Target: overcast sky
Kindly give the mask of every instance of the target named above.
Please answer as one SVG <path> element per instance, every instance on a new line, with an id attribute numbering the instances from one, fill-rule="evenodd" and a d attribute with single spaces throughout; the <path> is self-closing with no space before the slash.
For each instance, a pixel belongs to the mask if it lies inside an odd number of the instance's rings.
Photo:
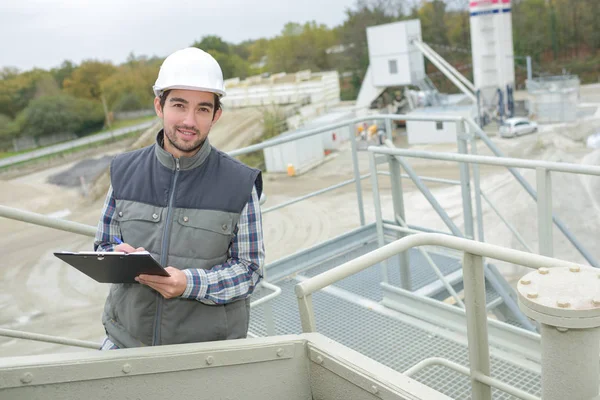
<path id="1" fill-rule="evenodd" d="M 26 70 L 36 67 L 47 69 L 60 65 L 65 59 L 78 63 L 85 59 L 109 60 L 117 64 L 123 62 L 129 54 L 166 56 L 173 51 L 188 46 L 205 35 L 217 35 L 229 42 L 238 43 L 244 40 L 276 36 L 287 22 L 304 22 L 313 20 L 331 27 L 338 25 L 345 19 L 345 10 L 355 4 L 354 0 L 183 0 L 176 1 L 164 0 L 0 0 L 0 67 L 11 66 Z"/>

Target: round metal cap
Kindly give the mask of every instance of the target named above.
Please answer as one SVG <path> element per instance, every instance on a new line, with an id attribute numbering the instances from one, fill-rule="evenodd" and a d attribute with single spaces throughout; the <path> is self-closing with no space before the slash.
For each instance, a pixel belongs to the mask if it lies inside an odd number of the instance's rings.
<path id="1" fill-rule="evenodd" d="M 600 327 L 600 281 L 597 268 L 575 265 L 568 268 L 554 268 L 545 270 L 541 274 L 538 270 L 527 274 L 520 279 L 517 286 L 520 309 L 529 317 L 539 322 L 553 326 L 569 328 L 583 328 Z"/>

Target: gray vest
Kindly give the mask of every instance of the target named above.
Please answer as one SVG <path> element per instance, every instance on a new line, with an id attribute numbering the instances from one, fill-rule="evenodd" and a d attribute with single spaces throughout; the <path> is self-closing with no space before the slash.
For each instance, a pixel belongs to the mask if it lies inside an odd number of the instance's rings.
<path id="1" fill-rule="evenodd" d="M 123 241 L 135 247 L 144 247 L 165 267 L 208 269 L 227 260 L 229 246 L 236 232 L 236 225 L 255 185 L 260 196 L 262 189 L 261 172 L 245 165 L 212 147 L 207 140 L 194 157 L 176 159 L 158 144 L 117 156 L 111 164 L 111 182 L 116 203 L 115 217 L 119 223 Z M 174 344 L 242 338 L 246 337 L 249 319 L 249 299 L 244 299 L 224 305 L 207 305 L 195 300 L 181 298 L 165 299 L 156 291 L 142 284 L 112 284 L 102 319 L 108 336 L 118 347 L 136 347 L 148 345 Z M 162 143 L 162 131 L 157 135 L 158 142 Z"/>

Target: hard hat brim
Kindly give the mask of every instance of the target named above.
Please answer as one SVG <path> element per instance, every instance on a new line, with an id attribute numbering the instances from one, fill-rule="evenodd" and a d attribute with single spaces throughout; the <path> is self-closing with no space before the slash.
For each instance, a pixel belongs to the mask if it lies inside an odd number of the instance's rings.
<path id="1" fill-rule="evenodd" d="M 215 93 L 221 98 L 225 97 L 226 93 L 224 90 L 217 90 L 219 89 L 201 87 L 184 85 L 171 85 L 171 86 L 160 88 L 156 86 L 153 86 L 153 90 L 156 96 L 160 97 L 162 93 L 168 90 L 178 89 L 185 90 L 189 90 L 206 92 Z"/>

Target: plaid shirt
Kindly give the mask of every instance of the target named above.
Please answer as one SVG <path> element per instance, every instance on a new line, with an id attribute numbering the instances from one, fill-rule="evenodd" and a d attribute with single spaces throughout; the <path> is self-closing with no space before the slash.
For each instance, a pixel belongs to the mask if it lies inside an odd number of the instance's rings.
<path id="1" fill-rule="evenodd" d="M 260 207 L 257 193 L 254 187 L 251 195 L 240 216 L 236 232 L 228 251 L 228 259 L 222 264 L 216 265 L 209 269 L 199 269 L 191 268 L 183 270 L 187 279 L 187 286 L 181 297 L 196 300 L 206 304 L 224 304 L 248 297 L 252 292 L 262 277 L 261 272 L 265 257 Z M 116 244 L 113 237 L 122 237 L 118 221 L 114 217 L 116 204 L 113 194 L 113 190 L 110 186 L 104 205 L 101 218 L 99 222 L 94 245 L 94 250 L 113 251 Z"/>

